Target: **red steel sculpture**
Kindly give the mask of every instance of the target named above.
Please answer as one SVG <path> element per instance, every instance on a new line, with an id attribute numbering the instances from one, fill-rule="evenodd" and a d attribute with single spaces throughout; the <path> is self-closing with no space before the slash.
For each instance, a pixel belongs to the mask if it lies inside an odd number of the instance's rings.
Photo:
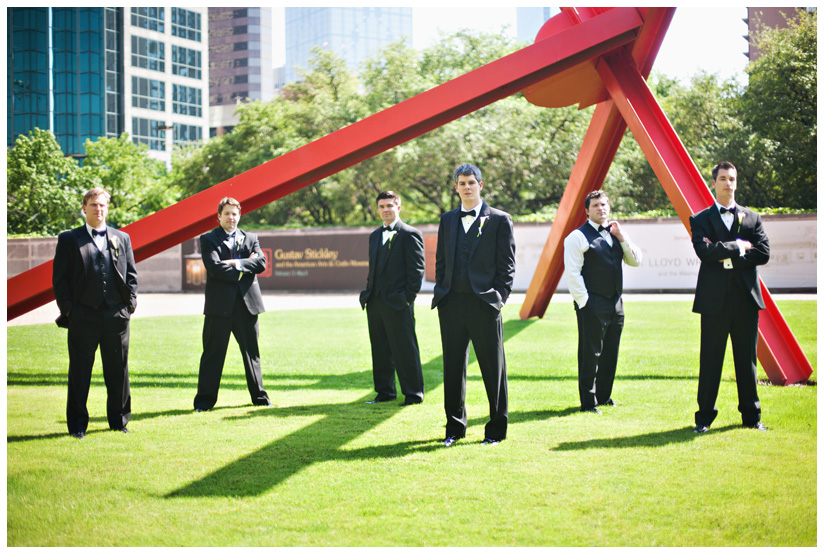
<path id="1" fill-rule="evenodd" d="M 597 105 L 520 314 L 522 318 L 543 316 L 563 271 L 562 239 L 583 222 L 582 200 L 588 192 L 601 187 L 627 126 L 634 135 L 686 227 L 689 215 L 710 205 L 713 199 L 699 172 L 645 83 L 676 8 L 565 8 L 542 27 L 534 44 L 382 111 L 179 202 L 123 228 L 131 237 L 137 262 L 209 230 L 214 225 L 214 208 L 223 196 L 234 196 L 249 212 L 489 104 L 522 91 L 529 102 L 548 107 Z M 759 359 L 773 384 L 788 384 L 806 380 L 813 370 L 763 283 L 766 311 L 760 321 Z M 7 280 L 7 319 L 12 319 L 54 299 L 51 283 L 52 262 L 47 262 Z"/>

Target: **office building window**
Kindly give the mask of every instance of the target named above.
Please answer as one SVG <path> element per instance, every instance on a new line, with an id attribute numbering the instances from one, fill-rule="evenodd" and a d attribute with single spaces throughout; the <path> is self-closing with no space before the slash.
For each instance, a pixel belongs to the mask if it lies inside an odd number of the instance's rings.
<path id="1" fill-rule="evenodd" d="M 180 8 L 172 7 L 172 35 L 183 38 L 199 42 L 201 41 L 201 14 Z"/>
<path id="2" fill-rule="evenodd" d="M 163 72 L 165 71 L 165 44 L 162 42 L 132 35 L 131 40 L 132 51 L 131 60 L 132 66 Z"/>
<path id="3" fill-rule="evenodd" d="M 164 24 L 164 7 L 143 7 L 141 8 L 131 8 L 131 25 L 162 33 L 165 31 Z"/>
<path id="4" fill-rule="evenodd" d="M 172 70 L 173 74 L 197 79 L 201 79 L 201 52 L 173 45 L 172 48 Z"/>
<path id="5" fill-rule="evenodd" d="M 165 111 L 165 83 L 162 81 L 132 76 L 132 106 L 135 107 L 161 111 Z"/>
<path id="6" fill-rule="evenodd" d="M 155 120 L 132 117 L 132 136 L 133 142 L 147 144 L 151 150 L 166 151 L 166 137 L 165 122 Z"/>
<path id="7" fill-rule="evenodd" d="M 202 140 L 202 130 L 201 126 L 176 124 L 174 128 L 174 144 L 179 145 L 183 145 L 197 143 Z"/>
<path id="8" fill-rule="evenodd" d="M 202 93 L 200 89 L 173 84 L 173 113 L 201 117 L 202 115 Z"/>

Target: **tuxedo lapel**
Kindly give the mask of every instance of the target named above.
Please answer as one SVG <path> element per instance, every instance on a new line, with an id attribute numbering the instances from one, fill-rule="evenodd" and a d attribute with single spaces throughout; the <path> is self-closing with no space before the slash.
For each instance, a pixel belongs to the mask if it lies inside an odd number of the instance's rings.
<path id="1" fill-rule="evenodd" d="M 710 207 L 708 215 L 712 226 L 717 235 L 717 240 L 724 241 L 728 234 L 728 230 L 722 219 L 716 204 Z"/>
<path id="2" fill-rule="evenodd" d="M 81 258 L 83 262 L 84 271 L 84 275 L 90 275 L 94 270 L 93 265 L 97 248 L 89 235 L 87 230 L 84 225 L 83 227 L 77 229 L 75 233 L 75 238 Z"/>
<path id="3" fill-rule="evenodd" d="M 452 271 L 455 256 L 458 226 L 461 225 L 458 208 L 448 213 L 448 220 L 443 230 L 447 233 L 446 244 L 447 248 L 445 254 L 445 260 L 449 262 L 447 266 L 448 271 Z"/>

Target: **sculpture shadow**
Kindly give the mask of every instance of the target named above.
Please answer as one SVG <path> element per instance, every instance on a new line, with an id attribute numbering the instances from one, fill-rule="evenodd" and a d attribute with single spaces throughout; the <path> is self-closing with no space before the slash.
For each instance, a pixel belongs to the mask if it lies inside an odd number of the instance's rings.
<path id="1" fill-rule="evenodd" d="M 411 441 L 352 450 L 344 449 L 345 445 L 386 421 L 405 408 L 398 402 L 365 407 L 364 403 L 373 397 L 371 393 L 354 402 L 291 407 L 251 412 L 238 418 L 281 417 L 306 415 L 323 416 L 312 423 L 250 453 L 201 478 L 167 494 L 165 498 L 193 497 L 260 496 L 303 469 L 316 463 L 332 460 L 347 460 L 403 457 L 414 453 L 431 451 L 441 447 L 441 438 Z M 505 342 L 531 325 L 535 321 L 509 320 L 504 323 L 504 338 Z M 352 383 L 341 384 L 340 376 L 323 376 L 314 387 L 332 388 L 332 383 L 352 390 Z M 437 356 L 422 366 L 442 365 L 442 356 Z M 425 384 L 430 391 L 442 384 L 440 375 L 436 382 Z"/>

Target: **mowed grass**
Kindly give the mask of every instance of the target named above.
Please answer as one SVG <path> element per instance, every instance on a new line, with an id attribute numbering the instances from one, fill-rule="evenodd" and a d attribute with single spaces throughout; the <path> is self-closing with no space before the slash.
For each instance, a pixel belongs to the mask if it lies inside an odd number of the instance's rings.
<path id="1" fill-rule="evenodd" d="M 726 361 L 718 404 L 720 413 L 709 434 L 692 434 L 698 371 L 699 317 L 690 312 L 690 302 L 625 302 L 626 322 L 614 395 L 619 407 L 605 407 L 603 416 L 579 413 L 576 374 L 576 325 L 572 305 L 552 302 L 544 319 L 518 320 L 518 305 L 504 310 L 510 401 L 510 425 L 507 440 L 494 447 L 480 446 L 489 409 L 478 369 L 471 355 L 467 395 L 469 426 L 467 438 L 448 450 L 439 443 L 444 434 L 441 346 L 436 312 L 419 305 L 416 317 L 427 391 L 424 405 L 402 408 L 396 403 L 365 405 L 373 395 L 366 316 L 358 309 L 266 312 L 260 319 L 264 383 L 276 408 L 251 406 L 236 345 L 231 341 L 216 410 L 194 413 L 202 317 L 166 317 L 133 320 L 130 359 L 133 405 L 132 434 L 108 432 L 102 374 L 98 362 L 88 405 L 92 416 L 88 436 L 80 442 L 68 436 L 65 429 L 66 367 L 65 331 L 51 325 L 8 328 L 7 542 L 11 546 L 97 545 L 104 546 L 589 546 L 815 546 L 817 539 L 817 386 L 759 387 L 767 434 L 741 428 L 730 352 Z M 816 365 L 816 301 L 786 301 L 778 303 L 807 356 Z"/>

